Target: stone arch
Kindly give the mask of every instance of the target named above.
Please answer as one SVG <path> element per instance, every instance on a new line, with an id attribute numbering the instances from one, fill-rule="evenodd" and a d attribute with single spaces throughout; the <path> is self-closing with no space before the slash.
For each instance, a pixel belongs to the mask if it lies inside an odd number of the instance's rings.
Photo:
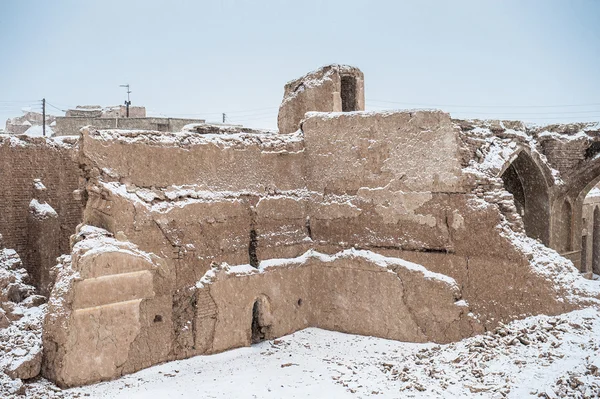
<path id="1" fill-rule="evenodd" d="M 560 213 L 561 200 L 565 198 L 572 199 L 571 203 L 572 207 L 572 227 L 573 237 L 580 237 L 582 240 L 575 240 L 571 253 L 562 254 L 573 261 L 574 265 L 584 273 L 591 271 L 594 260 L 594 236 L 593 220 L 589 222 L 593 229 L 587 232 L 586 236 L 583 235 L 583 205 L 586 197 L 592 188 L 596 186 L 600 181 L 600 158 L 593 158 L 583 162 L 578 168 L 571 173 L 563 177 L 564 180 L 567 184 L 556 193 L 554 202 L 553 215 L 556 219 Z M 561 232 L 562 225 L 554 223 L 553 228 L 553 248 L 558 250 L 560 242 Z M 589 239 L 585 245 L 583 242 L 583 237 L 588 237 Z M 587 259 L 583 259 L 584 255 Z"/>
<path id="2" fill-rule="evenodd" d="M 251 314 L 252 318 L 250 332 L 250 343 L 255 344 L 272 338 L 271 330 L 272 322 L 272 318 L 269 298 L 265 295 L 261 294 L 252 302 Z"/>
<path id="3" fill-rule="evenodd" d="M 517 150 L 510 161 L 506 163 L 499 174 L 503 181 L 505 189 L 513 195 L 517 211 L 521 215 L 527 235 L 533 238 L 541 240 L 544 244 L 549 245 L 550 233 L 549 179 L 547 173 L 533 157 L 529 152 L 522 148 Z"/>
<path id="4" fill-rule="evenodd" d="M 593 212 L 592 231 L 592 269 L 593 273 L 600 274 L 600 208 L 596 205 Z"/>

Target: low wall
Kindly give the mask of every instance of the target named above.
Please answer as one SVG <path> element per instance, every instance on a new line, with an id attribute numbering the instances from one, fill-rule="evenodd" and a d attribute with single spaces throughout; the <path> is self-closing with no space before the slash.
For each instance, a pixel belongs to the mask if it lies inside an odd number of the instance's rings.
<path id="1" fill-rule="evenodd" d="M 73 386 L 111 378 L 162 362 L 202 354 L 215 353 L 288 334 L 310 326 L 415 342 L 449 342 L 481 330 L 478 322 L 468 315 L 468 304 L 460 299 L 460 290 L 453 279 L 429 271 L 418 265 L 398 259 L 382 257 L 369 251 L 347 251 L 330 256 L 312 251 L 293 259 L 265 261 L 256 268 L 246 265 L 214 265 L 190 290 L 191 300 L 185 305 L 172 299 L 174 270 L 154 255 L 141 251 L 130 243 L 113 239 L 106 231 L 86 226 L 79 233 L 71 261 L 63 263 L 58 280 L 61 300 L 53 296 L 44 325 L 44 375 L 62 386 Z M 190 305 L 186 320 L 176 310 Z"/>

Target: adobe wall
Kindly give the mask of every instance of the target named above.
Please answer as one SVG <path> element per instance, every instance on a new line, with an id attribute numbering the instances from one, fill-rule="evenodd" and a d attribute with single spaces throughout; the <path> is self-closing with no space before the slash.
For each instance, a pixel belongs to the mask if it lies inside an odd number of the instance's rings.
<path id="1" fill-rule="evenodd" d="M 14 248 L 23 259 L 24 265 L 35 280 L 41 275 L 41 271 L 46 271 L 53 266 L 58 255 L 70 253 L 69 238 L 82 219 L 83 204 L 81 199 L 76 199 L 74 191 L 78 190 L 80 172 L 77 161 L 77 140 L 58 140 L 20 136 L 2 136 L 0 140 L 0 183 L 2 187 L 0 191 L 0 231 L 7 247 Z M 34 187 L 34 179 L 40 179 L 45 188 L 44 199 L 58 214 L 54 227 L 48 229 L 42 228 L 40 224 L 30 217 L 30 202 L 37 197 Z M 34 281 L 37 285 L 40 281 Z"/>
<path id="2" fill-rule="evenodd" d="M 84 129 L 79 154 L 88 197 L 83 223 L 107 230 L 99 235 L 107 238 L 95 247 L 85 237 L 76 245 L 103 259 L 94 268 L 110 264 L 110 276 L 77 275 L 85 263 L 83 256 L 73 256 L 53 294 L 44 332 L 46 357 L 45 376 L 68 386 L 116 377 L 159 362 L 251 344 L 254 302 L 261 310 L 257 321 L 263 338 L 272 338 L 309 326 L 411 341 L 450 342 L 527 314 L 554 314 L 573 308 L 583 293 L 566 289 L 562 282 L 576 275 L 572 266 L 539 243 L 526 237 L 511 195 L 504 190 L 497 171 L 484 173 L 486 161 L 497 153 L 481 139 L 440 111 L 396 112 L 308 113 L 298 133 L 280 134 L 216 126 L 204 135 L 195 130 L 172 134 Z M 81 335 L 95 327 L 79 319 L 76 313 L 96 312 L 107 332 L 124 337 L 115 349 L 98 352 L 92 365 L 77 369 L 65 366 L 101 343 L 99 336 Z M 76 299 L 85 287 L 101 287 L 108 278 L 119 290 L 108 296 L 99 288 L 86 288 L 89 298 Z M 149 259 L 141 269 L 130 270 L 132 253 Z M 557 270 L 564 274 L 558 284 Z"/>

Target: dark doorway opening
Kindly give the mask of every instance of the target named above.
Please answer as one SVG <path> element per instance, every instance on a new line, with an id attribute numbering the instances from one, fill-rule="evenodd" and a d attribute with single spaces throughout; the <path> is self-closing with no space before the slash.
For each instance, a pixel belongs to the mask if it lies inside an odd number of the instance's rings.
<path id="1" fill-rule="evenodd" d="M 341 76 L 341 89 L 342 111 L 345 112 L 356 111 L 356 78 L 352 76 Z"/>
<path id="2" fill-rule="evenodd" d="M 251 329 L 252 333 L 251 340 L 252 344 L 255 344 L 265 340 L 266 336 L 266 327 L 261 324 L 261 306 L 259 300 L 254 302 L 252 312 L 252 322 Z"/>

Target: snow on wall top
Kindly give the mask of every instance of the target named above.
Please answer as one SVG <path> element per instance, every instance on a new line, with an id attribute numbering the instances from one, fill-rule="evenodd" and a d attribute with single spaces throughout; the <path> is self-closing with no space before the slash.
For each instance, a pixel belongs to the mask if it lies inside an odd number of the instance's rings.
<path id="1" fill-rule="evenodd" d="M 213 144 L 223 148 L 238 148 L 253 145 L 257 145 L 262 149 L 274 151 L 280 151 L 285 149 L 288 144 L 303 144 L 303 137 L 300 132 L 284 135 L 265 130 L 255 130 L 230 126 L 209 125 L 201 124 L 186 125 L 182 132 L 165 132 L 134 130 L 101 130 L 87 129 L 88 138 L 99 141 L 110 141 L 131 144 L 144 144 L 154 146 L 179 147 Z"/>
<path id="2" fill-rule="evenodd" d="M 91 257 L 108 252 L 121 252 L 136 257 L 140 257 L 152 264 L 155 264 L 155 255 L 139 250 L 135 244 L 125 241 L 120 241 L 114 238 L 112 234 L 104 229 L 89 225 L 82 225 L 75 237 L 75 244 L 73 247 L 72 253 L 80 258 Z"/>
<path id="3" fill-rule="evenodd" d="M 30 136 L 25 134 L 21 135 L 4 134 L 0 134 L 0 145 L 7 145 L 13 147 L 45 146 L 55 148 L 70 149 L 74 149 L 78 148 L 79 136 L 73 136 L 46 137 L 38 136 Z"/>
<path id="4" fill-rule="evenodd" d="M 452 278 L 443 274 L 432 272 L 421 265 L 398 258 L 387 257 L 368 250 L 359 250 L 352 248 L 331 255 L 327 255 L 311 249 L 300 256 L 295 258 L 273 259 L 261 261 L 257 269 L 247 264 L 231 266 L 224 263 L 207 271 L 203 277 L 197 282 L 196 287 L 201 288 L 215 281 L 218 273 L 222 270 L 227 274 L 238 276 L 257 274 L 268 272 L 272 268 L 283 267 L 300 266 L 305 264 L 311 259 L 316 259 L 324 263 L 329 263 L 339 259 L 349 259 L 360 258 L 382 268 L 387 269 L 388 272 L 395 274 L 391 267 L 400 267 L 421 274 L 425 279 L 438 281 L 454 288 L 458 288 L 456 281 Z"/>

